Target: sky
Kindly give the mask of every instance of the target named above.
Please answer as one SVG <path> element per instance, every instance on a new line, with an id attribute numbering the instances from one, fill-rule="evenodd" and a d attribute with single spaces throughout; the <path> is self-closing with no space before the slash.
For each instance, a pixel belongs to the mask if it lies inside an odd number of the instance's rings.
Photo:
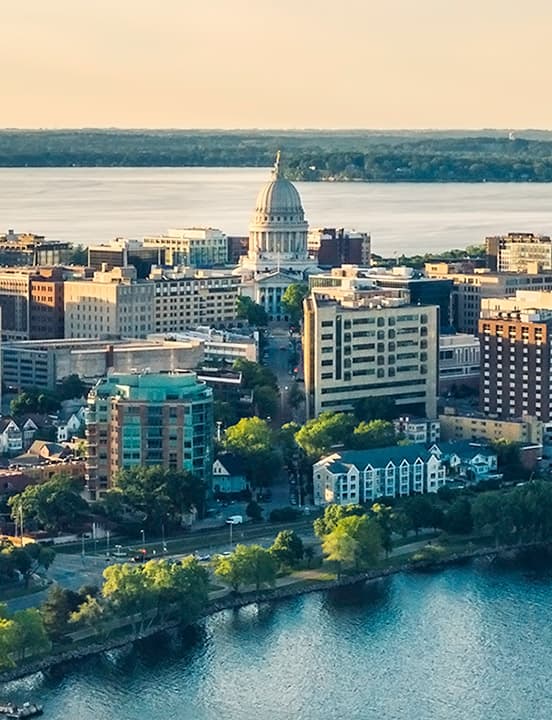
<path id="1" fill-rule="evenodd" d="M 552 25 L 552 2 L 543 0 L 246 0 L 0 0 L 0 127 L 257 128 L 552 128 L 552 99 L 550 95 L 550 29 Z"/>

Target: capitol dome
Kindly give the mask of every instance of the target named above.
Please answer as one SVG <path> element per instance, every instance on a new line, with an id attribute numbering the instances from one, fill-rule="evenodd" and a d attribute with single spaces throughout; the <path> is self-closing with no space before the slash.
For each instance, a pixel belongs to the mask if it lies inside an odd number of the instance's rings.
<path id="1" fill-rule="evenodd" d="M 307 257 L 307 248 L 306 239 L 308 226 L 305 218 L 300 196 L 294 185 L 281 176 L 280 152 L 278 152 L 271 179 L 260 191 L 257 197 L 253 219 L 249 231 L 249 254 L 252 259 L 284 258 L 291 260 L 299 260 Z"/>
<path id="2" fill-rule="evenodd" d="M 280 161 L 280 154 L 278 153 L 275 165 L 272 173 L 273 177 L 260 191 L 257 197 L 255 208 L 255 213 L 259 219 L 263 219 L 266 223 L 272 217 L 272 221 L 275 221 L 277 217 L 288 216 L 285 221 L 289 221 L 289 216 L 295 216 L 295 220 L 304 221 L 304 212 L 299 193 L 293 184 L 281 176 Z"/>

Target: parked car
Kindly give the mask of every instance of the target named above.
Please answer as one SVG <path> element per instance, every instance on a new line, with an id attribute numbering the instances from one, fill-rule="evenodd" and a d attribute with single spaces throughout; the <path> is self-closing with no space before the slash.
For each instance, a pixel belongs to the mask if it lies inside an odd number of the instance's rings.
<path id="1" fill-rule="evenodd" d="M 241 515 L 235 515 L 228 517 L 226 520 L 226 524 L 232 525 L 236 525 L 244 523 L 243 522 L 243 516 Z"/>

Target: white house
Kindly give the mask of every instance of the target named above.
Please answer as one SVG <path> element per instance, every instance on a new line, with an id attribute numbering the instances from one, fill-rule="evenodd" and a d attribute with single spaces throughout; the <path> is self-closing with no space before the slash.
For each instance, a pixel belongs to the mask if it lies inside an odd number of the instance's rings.
<path id="1" fill-rule="evenodd" d="M 7 454 L 12 455 L 22 452 L 23 448 L 23 432 L 17 423 L 10 417 L 5 417 L 0 420 L 0 454 L 4 455 Z"/>
<path id="2" fill-rule="evenodd" d="M 466 441 L 452 441 L 432 445 L 429 450 L 441 459 L 447 470 L 447 474 L 472 483 L 476 483 L 493 478 L 500 478 L 497 467 L 498 460 L 496 451 L 488 445 Z"/>
<path id="3" fill-rule="evenodd" d="M 63 422 L 58 425 L 57 432 L 57 442 L 64 442 L 69 441 L 78 434 L 84 427 L 84 421 L 85 407 L 83 406 L 78 411 L 73 413 Z"/>
<path id="4" fill-rule="evenodd" d="M 359 451 L 343 451 L 325 457 L 313 466 L 314 505 L 361 503 L 369 503 L 381 497 L 398 497 L 413 494 L 434 493 L 446 483 L 445 467 L 437 453 L 429 451 L 422 445 L 388 447 Z"/>
<path id="5" fill-rule="evenodd" d="M 223 452 L 218 455 L 213 464 L 212 471 L 212 475 L 213 491 L 215 495 L 238 493 L 247 489 L 248 485 L 244 466 L 240 458 L 228 452 Z"/>

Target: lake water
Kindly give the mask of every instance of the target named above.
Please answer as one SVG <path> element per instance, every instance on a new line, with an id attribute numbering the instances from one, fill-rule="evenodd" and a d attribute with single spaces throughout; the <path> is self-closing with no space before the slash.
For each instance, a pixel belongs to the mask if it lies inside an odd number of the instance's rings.
<path id="1" fill-rule="evenodd" d="M 228 234 L 246 234 L 258 190 L 269 177 L 268 169 L 202 168 L 19 168 L 0 170 L 0 230 L 13 229 L 41 233 L 52 239 L 68 240 L 86 245 L 121 237 L 139 238 L 152 233 L 160 233 L 171 227 L 202 225 L 218 227 Z M 481 243 L 485 235 L 519 231 L 552 234 L 552 184 L 378 184 L 356 183 L 297 183 L 311 227 L 330 226 L 347 227 L 372 232 L 374 252 L 388 256 L 452 248 Z"/>
<path id="2" fill-rule="evenodd" d="M 196 633 L 190 633 L 179 647 L 152 642 L 131 653 L 86 661 L 61 678 L 44 680 L 37 676 L 0 689 L 0 697 L 43 700 L 47 720 L 155 720 L 159 717 L 184 720 L 498 720 L 548 720 L 552 715 L 552 691 L 550 680 L 552 661 L 552 575 L 547 571 L 526 568 L 508 569 L 480 563 L 435 574 L 400 575 L 360 591 L 310 595 L 272 605 L 252 606 L 233 612 L 223 612 L 202 623 Z"/>

